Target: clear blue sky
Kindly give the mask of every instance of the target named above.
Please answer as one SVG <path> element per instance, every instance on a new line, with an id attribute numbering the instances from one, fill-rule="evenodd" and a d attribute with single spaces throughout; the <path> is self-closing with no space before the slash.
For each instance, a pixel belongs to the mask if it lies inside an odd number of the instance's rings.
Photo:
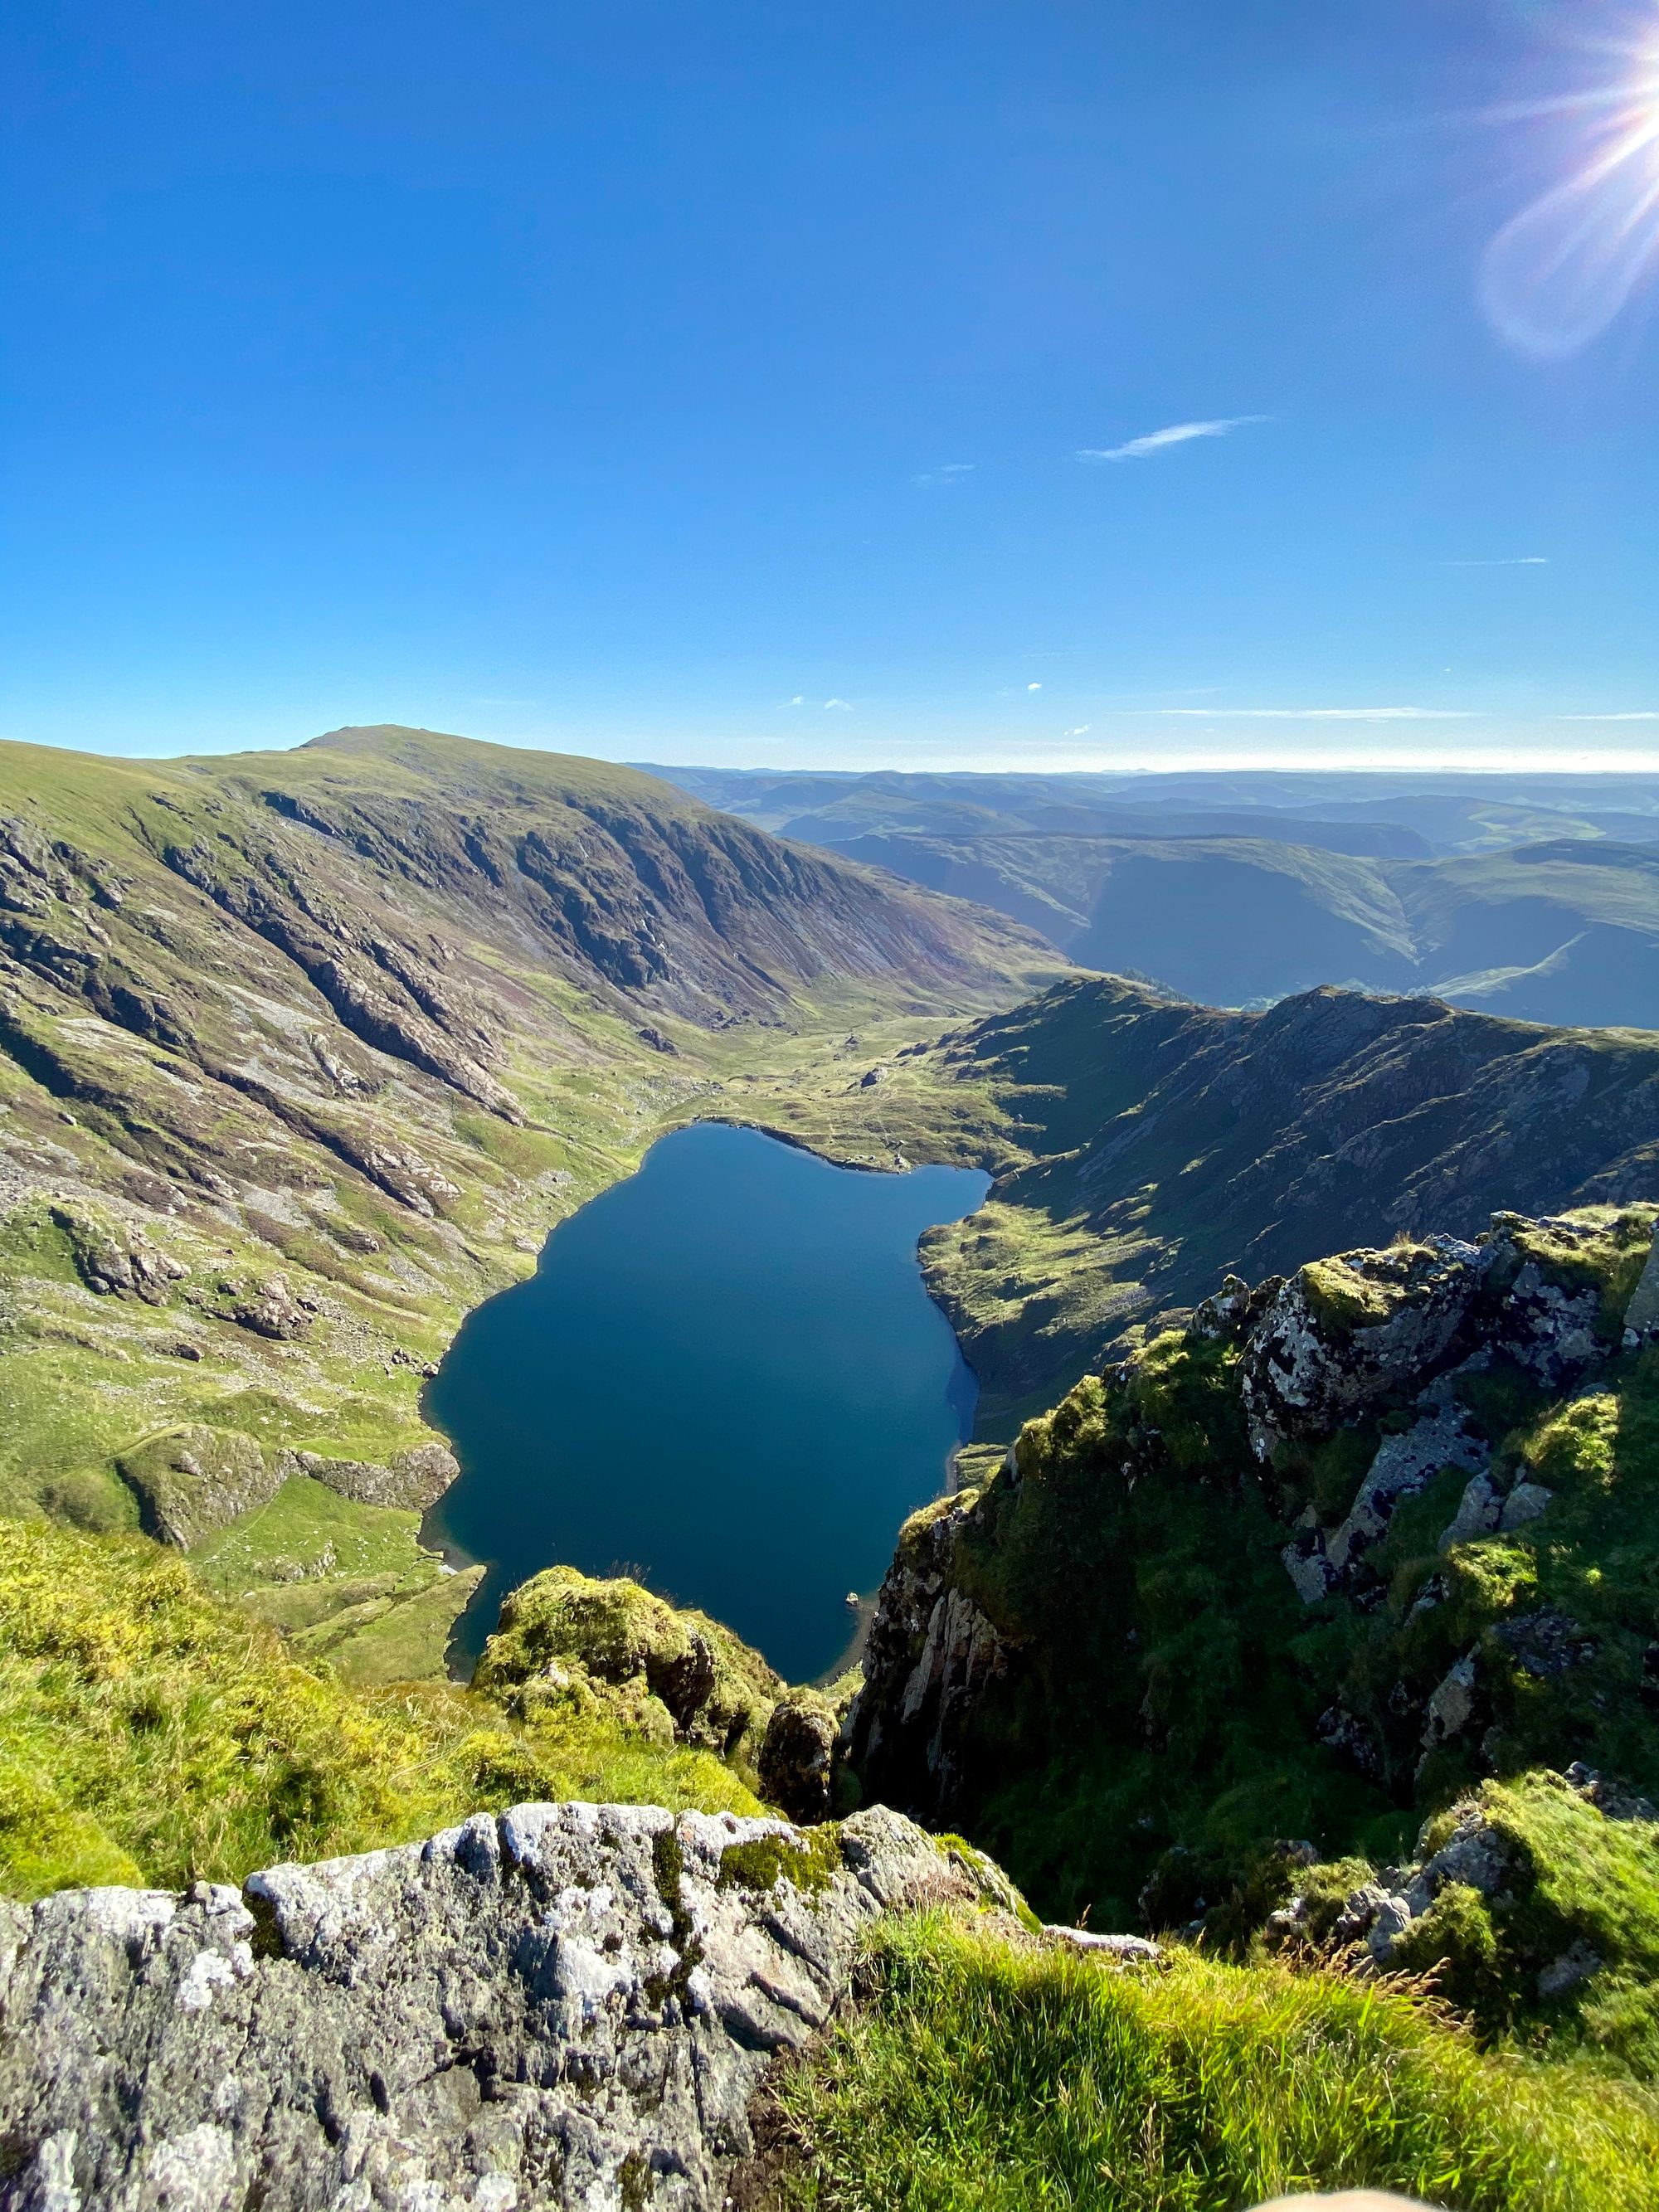
<path id="1" fill-rule="evenodd" d="M 132 753 L 289 743 L 342 721 L 396 720 L 616 757 L 749 763 L 960 764 L 1659 755 L 1659 721 L 1565 719 L 1659 714 L 1659 331 L 1643 266 L 1616 270 L 1585 313 L 1575 272 L 1528 295 L 1550 240 L 1523 216 L 1595 150 L 1601 111 L 1522 112 L 1552 95 L 1659 73 L 1630 51 L 1659 14 L 1573 0 L 1164 0 L 1158 7 L 1019 0 L 33 0 L 3 32 L 4 602 L 0 735 Z M 1604 228 L 1659 173 L 1650 146 L 1613 177 Z"/>

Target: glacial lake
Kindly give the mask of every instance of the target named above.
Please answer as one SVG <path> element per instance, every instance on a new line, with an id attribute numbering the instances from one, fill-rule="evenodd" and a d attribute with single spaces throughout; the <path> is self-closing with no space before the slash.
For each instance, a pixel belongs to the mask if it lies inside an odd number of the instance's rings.
<path id="1" fill-rule="evenodd" d="M 428 1413 L 451 1439 L 463 1473 L 428 1519 L 427 1533 L 490 1566 L 459 1632 L 461 1650 L 476 1656 L 507 1589 L 554 1562 L 599 1576 L 627 1572 L 678 1604 L 702 1607 L 757 1648 L 792 1682 L 820 1677 L 844 1652 L 858 1624 L 845 1597 L 872 1591 L 887 1569 L 899 1522 L 942 1489 L 952 1451 L 969 1436 L 977 1389 L 946 1320 L 925 1291 L 915 1248 L 924 1229 L 972 1212 L 989 1186 L 983 1172 L 928 1166 L 897 1175 L 846 1170 L 752 1129 L 708 1121 L 660 1139 L 633 1176 L 601 1194 L 552 1231 L 534 1275 L 471 1314 L 428 1389 Z"/>

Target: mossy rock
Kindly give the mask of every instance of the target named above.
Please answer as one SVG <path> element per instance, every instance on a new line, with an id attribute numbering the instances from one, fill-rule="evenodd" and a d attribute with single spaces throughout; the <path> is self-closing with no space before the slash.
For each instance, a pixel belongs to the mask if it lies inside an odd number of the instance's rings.
<path id="1" fill-rule="evenodd" d="M 474 1675 L 475 1689 L 521 1708 L 551 1668 L 568 1680 L 571 1668 L 579 1667 L 611 1702 L 654 1699 L 667 1712 L 677 1740 L 733 1757 L 757 1747 L 784 1685 L 763 1659 L 728 1630 L 700 1612 L 677 1610 L 631 1579 L 594 1579 L 561 1565 L 532 1577 L 509 1595 Z"/>
<path id="2" fill-rule="evenodd" d="M 716 1884 L 721 1888 L 738 1887 L 758 1893 L 769 1892 L 782 1882 L 808 1895 L 820 1894 L 844 1866 L 839 1826 L 827 1822 L 802 1835 L 785 1831 L 727 1845 L 721 1853 Z"/>

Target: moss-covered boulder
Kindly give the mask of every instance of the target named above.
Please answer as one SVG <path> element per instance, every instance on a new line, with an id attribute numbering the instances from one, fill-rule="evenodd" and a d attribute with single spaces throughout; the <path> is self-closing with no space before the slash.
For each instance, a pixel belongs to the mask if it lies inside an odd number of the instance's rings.
<path id="1" fill-rule="evenodd" d="M 509 1595 L 475 1674 L 475 1687 L 526 1711 L 539 1701 L 591 1692 L 613 1706 L 624 1703 L 641 1725 L 650 1725 L 645 1702 L 654 1701 L 672 1739 L 734 1757 L 753 1755 L 784 1684 L 764 1660 L 729 1631 L 699 1611 L 678 1611 L 631 1579 L 594 1579 L 561 1565 L 529 1579 Z"/>
<path id="2" fill-rule="evenodd" d="M 1511 2034 L 1528 2043 L 1585 2046 L 1649 2076 L 1659 2073 L 1659 1808 L 1595 1771 L 1576 1765 L 1565 1773 L 1545 1770 L 1483 1785 L 1423 1825 L 1414 1862 L 1379 1870 L 1360 1860 L 1309 1869 L 1266 1926 L 1270 1945 L 1348 1954 L 1365 1970 L 1423 1976 L 1486 2035 Z"/>

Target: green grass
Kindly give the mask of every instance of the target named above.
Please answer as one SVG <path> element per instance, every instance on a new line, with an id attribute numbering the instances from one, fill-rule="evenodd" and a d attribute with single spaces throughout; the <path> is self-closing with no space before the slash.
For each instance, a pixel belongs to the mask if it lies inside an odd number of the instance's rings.
<path id="1" fill-rule="evenodd" d="M 357 1504 L 307 1475 L 290 1477 L 270 1500 L 191 1548 L 191 1561 L 204 1589 L 240 1604 L 283 1634 L 299 1658 L 327 1662 L 347 1680 L 361 1686 L 442 1677 L 453 1626 L 483 1575 L 481 1567 L 450 1574 L 440 1556 L 419 1544 L 419 1512 Z"/>
<path id="2" fill-rule="evenodd" d="M 1583 2069 L 1483 2057 L 1468 2037 L 1403 1993 L 1272 1966 L 1231 1967 L 1177 1951 L 1164 1972 L 1120 1972 L 934 1915 L 882 1928 L 874 1936 L 866 2000 L 805 2063 L 786 2072 L 775 2088 L 770 2129 L 775 2148 L 763 2203 L 820 2212 L 1231 2212 L 1284 2191 L 1374 2185 L 1466 2212 L 1635 2212 L 1651 2204 L 1659 2112 L 1642 2094 Z"/>
<path id="3" fill-rule="evenodd" d="M 1461 1817 L 1475 1813 L 1500 1841 L 1507 1868 L 1491 1899 L 1463 1884 L 1449 1884 L 1400 1941 L 1394 1963 L 1413 1974 L 1431 1976 L 1437 1991 L 1474 2022 L 1487 2041 L 1552 2053 L 1586 2053 L 1650 2081 L 1659 2080 L 1659 1826 L 1639 1820 L 1610 1820 L 1550 1771 L 1489 1783 L 1425 1825 L 1420 1847 L 1425 1855 L 1447 1841 Z M 1328 1934 L 1338 1897 L 1376 1877 L 1370 1865 L 1353 1861 L 1313 1870 L 1306 1884 L 1320 1904 L 1314 1934 Z M 1599 1964 L 1592 1977 L 1547 1997 L 1539 1994 L 1539 1975 L 1565 1954 L 1589 1950 Z"/>
<path id="4" fill-rule="evenodd" d="M 528 1720 L 514 1721 L 489 1698 L 441 1683 L 356 1694 L 328 1671 L 298 1664 L 270 1629 L 204 1593 L 184 1559 L 141 1538 L 97 1538 L 38 1524 L 15 1524 L 0 1556 L 0 1891 L 26 1898 L 77 1882 L 123 1881 L 178 1887 L 198 1877 L 237 1881 L 261 1864 L 359 1850 L 425 1835 L 472 1812 L 527 1800 L 586 1798 L 756 1812 L 758 1802 L 733 1771 L 707 1752 L 653 1743 L 590 1703 L 546 1700 Z"/>

